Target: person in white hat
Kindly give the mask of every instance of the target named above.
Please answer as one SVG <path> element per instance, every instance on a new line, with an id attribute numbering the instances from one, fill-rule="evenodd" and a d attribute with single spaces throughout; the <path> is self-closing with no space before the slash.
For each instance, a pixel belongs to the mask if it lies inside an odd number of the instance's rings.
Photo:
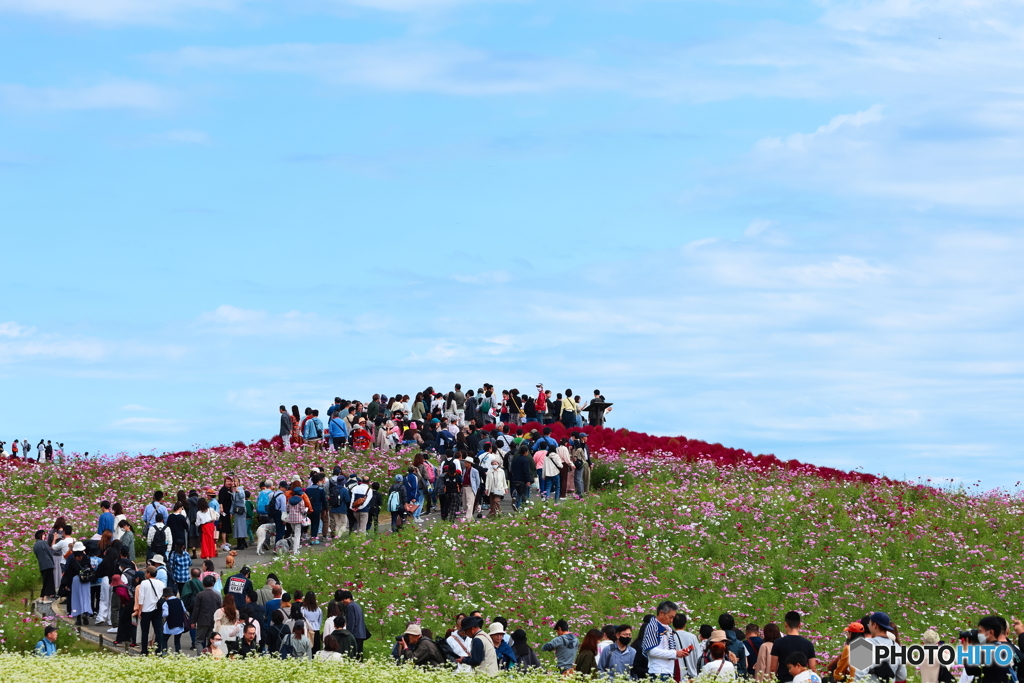
<path id="1" fill-rule="evenodd" d="M 402 660 L 410 662 L 418 666 L 440 666 L 445 663 L 445 659 L 440 650 L 430 637 L 430 631 L 425 633 L 419 624 L 410 624 L 402 635 L 403 647 L 401 654 Z"/>
<path id="2" fill-rule="evenodd" d="M 170 585 L 168 581 L 168 574 L 164 557 L 159 554 L 155 554 L 149 563 L 155 567 L 156 576 L 165 586 Z"/>
<path id="3" fill-rule="evenodd" d="M 91 581 L 81 581 L 80 574 L 84 570 L 90 573 L 93 571 L 90 561 L 86 554 L 85 544 L 78 540 L 72 547 L 72 556 L 68 559 L 62 580 L 71 589 L 71 599 L 69 616 L 75 617 L 77 626 L 89 624 L 88 616 L 93 615 L 91 595 Z"/>
<path id="4" fill-rule="evenodd" d="M 517 662 L 517 656 L 509 644 L 505 641 L 506 631 L 503 624 L 498 621 L 493 621 L 488 628 L 488 633 L 491 638 L 494 647 L 499 669 L 506 670 L 514 667 Z"/>

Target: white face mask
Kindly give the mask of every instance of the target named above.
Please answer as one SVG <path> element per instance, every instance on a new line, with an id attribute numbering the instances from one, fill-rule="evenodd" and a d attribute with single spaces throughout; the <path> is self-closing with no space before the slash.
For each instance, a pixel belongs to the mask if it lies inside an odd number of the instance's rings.
<path id="1" fill-rule="evenodd" d="M 979 632 L 978 637 L 979 644 L 985 644 L 987 641 L 987 636 L 983 633 Z"/>

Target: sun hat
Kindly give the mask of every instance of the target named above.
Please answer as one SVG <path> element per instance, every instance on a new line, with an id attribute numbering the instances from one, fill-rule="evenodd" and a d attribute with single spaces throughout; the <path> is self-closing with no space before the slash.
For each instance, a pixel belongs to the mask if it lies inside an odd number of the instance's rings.
<path id="1" fill-rule="evenodd" d="M 881 628 L 887 631 L 894 632 L 895 630 L 891 624 L 891 620 L 888 614 L 883 612 L 874 612 L 869 616 L 869 620 L 873 622 Z"/>
<path id="2" fill-rule="evenodd" d="M 468 617 L 463 620 L 462 625 L 462 629 L 465 631 L 474 628 L 481 628 L 483 624 L 483 619 L 480 617 Z"/>
<path id="3" fill-rule="evenodd" d="M 301 497 L 293 495 L 288 501 L 289 506 L 290 505 L 297 505 L 301 503 L 302 503 L 302 501 Z"/>
<path id="4" fill-rule="evenodd" d="M 411 635 L 418 636 L 422 635 L 422 630 L 420 624 L 410 624 L 405 631 L 403 635 Z"/>
<path id="5" fill-rule="evenodd" d="M 159 554 L 155 554 L 150 561 L 152 564 L 159 565 L 164 565 L 164 557 Z"/>
<path id="6" fill-rule="evenodd" d="M 851 622 L 844 630 L 844 632 L 853 633 L 864 633 L 864 627 L 862 623 L 858 622 Z"/>
<path id="7" fill-rule="evenodd" d="M 727 641 L 727 636 L 724 630 L 714 630 L 708 640 L 710 643 L 719 642 L 723 642 Z"/>
<path id="8" fill-rule="evenodd" d="M 72 552 L 85 552 L 86 549 L 84 543 L 79 541 L 74 544 L 72 548 Z"/>
<path id="9" fill-rule="evenodd" d="M 499 622 L 494 622 L 489 625 L 488 634 L 491 635 L 495 635 L 499 634 L 504 635 L 505 631 L 504 626 Z"/>

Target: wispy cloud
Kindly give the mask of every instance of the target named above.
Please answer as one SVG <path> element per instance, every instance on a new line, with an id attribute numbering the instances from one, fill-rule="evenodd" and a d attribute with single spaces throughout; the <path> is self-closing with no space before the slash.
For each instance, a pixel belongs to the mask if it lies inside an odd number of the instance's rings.
<path id="1" fill-rule="evenodd" d="M 0 105 L 8 108 L 31 111 L 40 110 L 87 110 L 120 109 L 150 110 L 165 108 L 174 101 L 170 93 L 161 88 L 145 82 L 121 80 L 80 87 L 33 87 L 17 84 L 0 84 Z"/>
<path id="2" fill-rule="evenodd" d="M 394 41 L 366 44 L 280 44 L 237 48 L 215 47 L 187 47 L 173 53 L 154 56 L 154 60 L 167 65 L 205 69 L 226 68 L 244 71 L 300 74 L 338 85 L 361 87 L 390 91 L 432 92 L 453 95 L 476 96 L 533 93 L 579 88 L 603 88 L 609 85 L 608 77 L 580 62 L 524 53 L 502 53 L 455 44 L 428 43 L 411 41 Z"/>

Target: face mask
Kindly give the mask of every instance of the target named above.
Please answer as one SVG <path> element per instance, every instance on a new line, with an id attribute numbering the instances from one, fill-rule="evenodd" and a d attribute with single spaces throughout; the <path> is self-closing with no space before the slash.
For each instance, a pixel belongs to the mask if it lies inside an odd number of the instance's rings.
<path id="1" fill-rule="evenodd" d="M 631 638 L 626 636 L 621 636 L 618 638 L 618 642 L 623 645 L 627 645 L 631 642 Z"/>
<path id="2" fill-rule="evenodd" d="M 987 638 L 985 634 L 984 633 L 980 633 L 979 632 L 978 637 L 979 644 L 984 644 L 987 642 Z"/>

